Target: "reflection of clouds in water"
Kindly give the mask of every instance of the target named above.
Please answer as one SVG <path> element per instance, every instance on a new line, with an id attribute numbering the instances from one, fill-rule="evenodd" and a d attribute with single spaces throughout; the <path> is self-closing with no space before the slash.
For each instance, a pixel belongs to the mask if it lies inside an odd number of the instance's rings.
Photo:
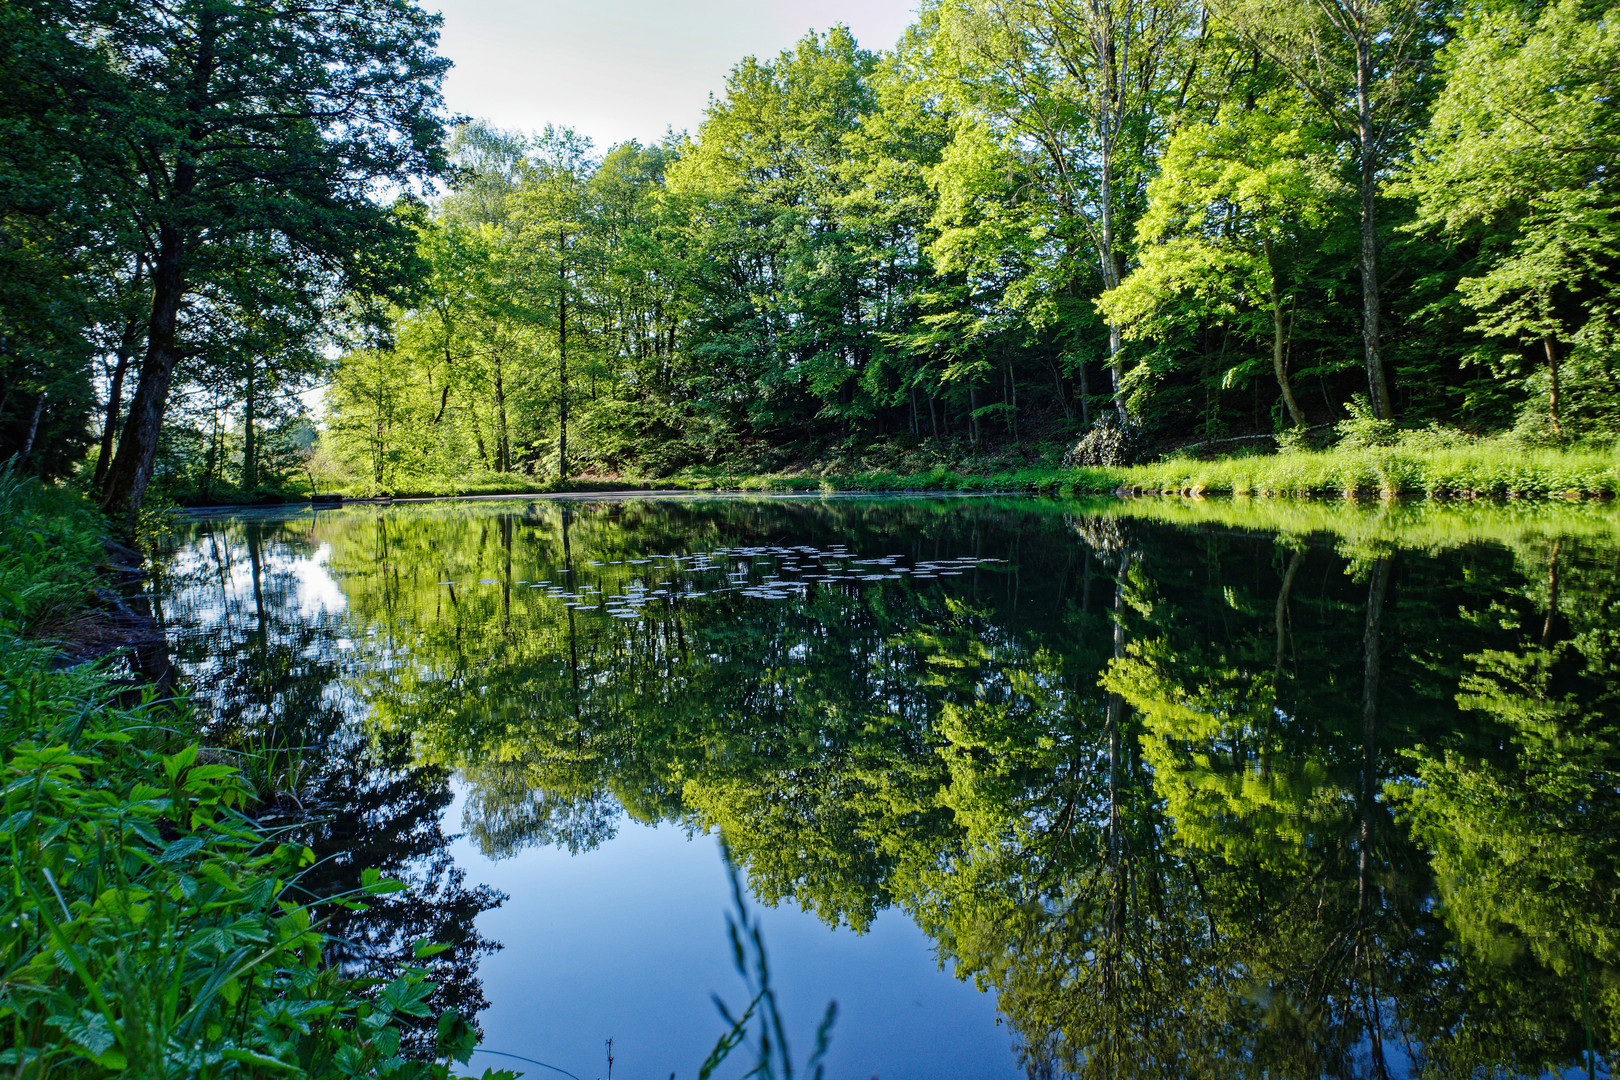
<path id="1" fill-rule="evenodd" d="M 290 558 L 286 560 L 287 569 L 298 580 L 296 590 L 300 614 L 340 613 L 348 609 L 348 601 L 340 585 L 327 569 L 333 551 L 329 544 L 323 542 L 309 558 Z"/>
<path id="2" fill-rule="evenodd" d="M 215 537 L 205 536 L 177 552 L 170 561 L 172 575 L 182 585 L 174 590 L 171 599 L 186 611 L 199 629 L 227 623 L 234 612 L 251 612 L 254 605 L 254 576 L 251 552 L 238 533 L 226 533 Z M 313 552 L 302 553 L 281 542 L 269 542 L 261 545 L 259 563 L 260 585 L 268 600 L 273 594 L 278 614 L 309 618 L 342 613 L 348 610 L 348 598 L 329 569 L 333 548 L 323 541 Z"/>

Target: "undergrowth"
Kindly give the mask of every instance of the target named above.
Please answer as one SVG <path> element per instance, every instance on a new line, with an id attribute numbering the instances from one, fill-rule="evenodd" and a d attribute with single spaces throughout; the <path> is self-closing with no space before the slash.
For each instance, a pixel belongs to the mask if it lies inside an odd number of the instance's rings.
<path id="1" fill-rule="evenodd" d="M 0 472 L 0 846 L 7 853 L 6 888 L 0 895 L 0 1068 L 18 1078 L 123 1076 L 140 1080 L 245 1077 L 371 1078 L 401 1080 L 444 1078 L 474 1050 L 474 1029 L 453 1011 L 438 1017 L 432 1060 L 410 1058 L 402 1050 L 402 1028 L 432 1022 L 426 969 L 409 965 L 383 979 L 356 978 L 323 964 L 324 923 L 336 913 L 402 887 L 371 872 L 352 894 L 323 898 L 320 909 L 300 902 L 299 879 L 314 858 L 309 848 L 259 829 L 251 814 L 260 796 L 237 767 L 212 761 L 191 738 L 184 705 L 147 694 L 133 703 L 97 664 L 58 668 L 54 647 L 31 633 L 49 617 L 84 607 L 101 543 L 98 518 L 83 500 L 7 471 Z M 423 960 L 440 947 L 421 941 L 415 955 Z"/>

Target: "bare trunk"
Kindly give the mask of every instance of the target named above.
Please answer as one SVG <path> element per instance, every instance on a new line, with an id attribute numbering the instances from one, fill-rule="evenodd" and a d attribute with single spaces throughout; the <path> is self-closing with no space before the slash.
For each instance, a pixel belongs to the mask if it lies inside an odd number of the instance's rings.
<path id="1" fill-rule="evenodd" d="M 185 290 L 182 267 L 185 244 L 177 229 L 166 225 L 159 228 L 159 252 L 154 266 L 152 311 L 148 327 L 147 349 L 137 386 L 107 479 L 103 505 L 131 533 L 151 477 L 172 375 L 179 358 L 177 339 L 179 313 Z"/>
<path id="2" fill-rule="evenodd" d="M 141 322 L 139 318 L 131 317 L 127 321 L 116 355 L 116 362 L 109 381 L 108 399 L 99 452 L 92 482 L 92 491 L 101 492 L 111 464 L 117 431 L 117 424 L 122 402 L 122 393 L 124 380 L 139 340 Z"/>
<path id="3" fill-rule="evenodd" d="M 220 455 L 221 427 L 219 414 L 216 401 L 212 414 L 212 428 L 210 434 L 208 449 L 205 454 L 202 494 L 205 502 L 211 499 L 212 483 Z"/>
<path id="4" fill-rule="evenodd" d="M 1086 362 L 1083 358 L 1078 365 L 1078 372 L 1081 422 L 1084 429 L 1089 429 L 1092 424 L 1089 381 Z"/>
<path id="5" fill-rule="evenodd" d="M 558 440 L 559 462 L 559 479 L 566 480 L 568 476 L 567 441 L 568 408 L 567 357 L 567 273 L 564 252 L 566 248 L 566 233 L 559 233 L 559 436 Z"/>
<path id="6" fill-rule="evenodd" d="M 256 364 L 250 358 L 246 383 L 246 395 L 244 407 L 244 452 L 242 474 L 242 488 L 250 492 L 258 485 L 256 432 L 257 404 Z"/>
<path id="7" fill-rule="evenodd" d="M 1272 243 L 1267 235 L 1261 239 L 1269 273 L 1271 310 L 1274 331 L 1273 354 L 1274 370 L 1284 404 L 1295 427 L 1306 427 L 1305 417 L 1293 394 L 1286 368 L 1286 351 L 1287 337 L 1278 276 L 1273 261 Z"/>
<path id="8" fill-rule="evenodd" d="M 1555 539 L 1549 556 L 1548 575 L 1548 597 L 1544 622 L 1541 638 L 1541 644 L 1544 649 L 1550 644 L 1556 620 L 1559 613 L 1559 557 L 1561 546 L 1561 539 Z"/>
<path id="9" fill-rule="evenodd" d="M 1362 27 L 1357 39 L 1357 99 L 1360 148 L 1361 248 L 1361 267 L 1363 283 L 1363 330 L 1365 361 L 1369 383 L 1369 400 L 1374 416 L 1380 419 L 1392 419 L 1393 413 L 1382 357 L 1380 339 L 1380 304 L 1378 292 L 1376 193 L 1377 150 L 1371 99 L 1372 64 L 1371 57 L 1371 41 L 1366 28 Z"/>
<path id="10" fill-rule="evenodd" d="M 1390 557 L 1384 556 L 1374 562 L 1369 582 L 1364 628 L 1364 672 L 1362 702 L 1362 732 L 1363 754 L 1360 799 L 1360 828 L 1358 862 L 1357 950 L 1366 966 L 1368 980 L 1365 990 L 1376 1018 L 1378 988 L 1372 980 L 1373 966 L 1368 942 L 1373 898 L 1373 854 L 1375 843 L 1372 820 L 1377 813 L 1379 720 L 1377 706 L 1381 661 L 1381 624 L 1390 575 Z M 1381 1026 L 1375 1019 L 1368 1027 L 1376 1076 L 1387 1077 Z"/>
<path id="11" fill-rule="evenodd" d="M 1072 420 L 1074 415 L 1072 406 L 1068 399 L 1065 389 L 1062 373 L 1060 366 L 1054 361 L 1052 367 L 1058 401 L 1063 410 L 1066 420 Z"/>
<path id="12" fill-rule="evenodd" d="M 1561 436 L 1563 432 L 1560 414 L 1560 361 L 1554 340 L 1549 336 L 1543 339 L 1544 349 L 1548 360 L 1550 376 L 1549 405 L 1549 416 L 1554 432 Z"/>
<path id="13" fill-rule="evenodd" d="M 42 391 L 36 398 L 36 403 L 32 415 L 28 432 L 19 458 L 24 461 L 30 456 L 35 443 L 41 418 L 47 398 L 46 392 Z"/>
<path id="14" fill-rule="evenodd" d="M 498 358 L 495 376 L 496 406 L 496 472 L 511 472 L 509 428 L 503 373 Z"/>

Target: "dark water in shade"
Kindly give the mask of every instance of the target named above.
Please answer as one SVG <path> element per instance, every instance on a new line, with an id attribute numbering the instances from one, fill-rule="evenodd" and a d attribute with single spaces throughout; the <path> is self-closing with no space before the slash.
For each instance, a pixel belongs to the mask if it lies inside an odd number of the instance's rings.
<path id="1" fill-rule="evenodd" d="M 164 618 L 214 741 L 243 748 L 304 747 L 271 824 L 290 826 L 324 858 L 303 886 L 315 895 L 340 890 L 375 865 L 410 887 L 340 924 L 334 959 L 357 971 L 383 967 L 424 936 L 454 946 L 433 960 L 440 1004 L 479 1012 L 486 1046 L 586 1078 L 606 1076 L 637 1078 L 693 1077 L 723 1027 L 709 995 L 741 1007 L 749 992 L 731 965 L 724 836 L 762 929 L 794 1059 L 808 1058 L 826 1001 L 837 999 L 828 1080 L 952 1077 L 1304 1077 L 1609 1075 L 1620 1006 L 1620 518 L 1607 507 L 1389 508 L 1309 504 L 861 498 L 577 499 L 437 503 L 206 518 L 187 523 L 157 587 Z M 556 1077 L 549 1069 L 485 1055 L 472 1063 Z M 742 1048 L 720 1075 L 741 1075 L 753 1062 Z"/>

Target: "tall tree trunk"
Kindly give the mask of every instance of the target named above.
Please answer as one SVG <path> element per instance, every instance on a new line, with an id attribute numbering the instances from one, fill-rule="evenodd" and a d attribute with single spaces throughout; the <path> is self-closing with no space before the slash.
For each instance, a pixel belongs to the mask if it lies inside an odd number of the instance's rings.
<path id="1" fill-rule="evenodd" d="M 559 436 L 558 440 L 559 460 L 559 479 L 566 480 L 569 474 L 567 456 L 568 393 L 567 348 L 567 270 L 565 256 L 567 233 L 559 233 Z"/>
<path id="2" fill-rule="evenodd" d="M 211 498 L 211 491 L 214 473 L 220 453 L 220 417 L 216 406 L 212 411 L 212 427 L 209 438 L 208 448 L 205 454 L 202 493 L 205 502 Z"/>
<path id="3" fill-rule="evenodd" d="M 1273 352 L 1274 370 L 1284 404 L 1295 427 L 1305 427 L 1305 417 L 1293 394 L 1286 368 L 1286 353 L 1287 337 L 1278 275 L 1274 264 L 1272 243 L 1269 236 L 1262 236 L 1262 245 L 1268 269 L 1271 310 L 1274 331 Z"/>
<path id="4" fill-rule="evenodd" d="M 185 291 L 182 265 L 186 244 L 178 230 L 168 224 L 159 227 L 159 247 L 153 270 L 153 300 L 148 328 L 146 356 L 107 480 L 102 506 L 131 533 L 151 478 L 171 380 L 180 355 L 177 340 L 179 312 Z M 181 166 L 176 173 L 184 173 L 190 167 Z"/>
<path id="5" fill-rule="evenodd" d="M 25 461 L 30 457 L 36 440 L 41 417 L 43 413 L 47 398 L 47 392 L 41 391 L 37 396 L 28 431 L 20 455 L 20 460 Z"/>
<path id="6" fill-rule="evenodd" d="M 1363 22 L 1356 37 L 1358 130 L 1360 143 L 1361 267 L 1363 286 L 1363 331 L 1365 362 L 1369 383 L 1369 400 L 1374 416 L 1380 419 L 1393 419 L 1393 408 L 1386 379 L 1380 343 L 1380 302 L 1378 292 L 1378 268 L 1376 198 L 1377 142 L 1371 100 L 1372 65 L 1370 28 Z"/>
<path id="7" fill-rule="evenodd" d="M 1058 402 L 1063 410 L 1065 419 L 1072 420 L 1074 415 L 1074 411 L 1071 403 L 1068 399 L 1061 368 L 1055 359 L 1049 363 L 1054 375 L 1054 383 Z"/>
<path id="8" fill-rule="evenodd" d="M 257 414 L 257 363 L 250 357 L 248 363 L 244 409 L 244 449 L 241 482 L 244 491 L 250 492 L 258 486 L 256 426 Z"/>
<path id="9" fill-rule="evenodd" d="M 1089 381 L 1086 361 L 1083 357 L 1078 364 L 1079 400 L 1082 428 L 1089 429 L 1092 424 Z"/>
<path id="10" fill-rule="evenodd" d="M 1549 363 L 1550 385 L 1548 401 L 1550 419 L 1554 432 L 1561 436 L 1563 432 L 1560 414 L 1560 361 L 1554 340 L 1550 335 L 1543 339 L 1544 349 Z"/>
<path id="11" fill-rule="evenodd" d="M 1356 950 L 1367 971 L 1368 982 L 1365 991 L 1376 1014 L 1378 988 L 1372 981 L 1374 971 L 1369 943 L 1373 896 L 1374 818 L 1377 813 L 1379 716 L 1378 697 L 1381 668 L 1381 624 L 1389 582 L 1391 556 L 1382 556 L 1374 562 L 1370 576 L 1364 626 L 1364 671 L 1362 701 L 1362 762 L 1359 807 L 1360 827 L 1357 875 L 1358 889 Z M 1374 1017 L 1368 1026 L 1376 1077 L 1387 1077 L 1387 1066 L 1383 1049 L 1381 1024 Z"/>
<path id="12" fill-rule="evenodd" d="M 1008 389 L 1014 399 L 1007 403 L 1014 407 L 1009 415 L 1013 416 L 1013 442 L 1023 442 L 1017 431 L 1017 379 L 1013 375 L 1013 364 L 1008 364 Z"/>
<path id="13" fill-rule="evenodd" d="M 152 308 L 148 326 L 146 354 L 129 413 L 107 480 L 102 506 L 131 536 L 152 475 L 170 384 L 179 358 L 178 337 L 179 314 L 186 289 L 183 260 L 187 252 L 187 241 L 172 220 L 158 225 L 156 258 L 153 264 Z M 216 48 L 221 13 L 208 8 L 198 19 L 196 58 L 192 66 L 186 106 L 192 116 L 191 133 L 194 140 L 201 140 L 211 78 L 217 65 Z M 173 166 L 167 199 L 171 207 L 183 217 L 197 184 L 197 164 L 183 155 Z"/>
<path id="14" fill-rule="evenodd" d="M 1099 111 L 1100 134 L 1100 266 L 1105 290 L 1116 288 L 1122 280 L 1120 263 L 1116 250 L 1116 228 L 1114 208 L 1114 182 L 1113 169 L 1117 134 L 1113 109 L 1117 96 L 1114 44 L 1110 35 L 1107 40 L 1100 42 L 1099 59 L 1107 80 L 1106 99 Z M 1114 409 L 1121 422 L 1129 419 L 1123 392 L 1123 345 L 1122 332 L 1116 320 L 1109 320 L 1109 363 Z"/>
<path id="15" fill-rule="evenodd" d="M 497 472 L 511 472 L 511 464 L 509 426 L 502 366 L 497 355 L 495 372 L 496 424 L 495 450 L 496 454 L 495 467 Z"/>
<path id="16" fill-rule="evenodd" d="M 101 493 L 111 464 L 117 431 L 117 424 L 122 402 L 123 383 L 139 340 L 141 321 L 140 317 L 131 317 L 126 320 L 124 331 L 116 354 L 116 363 L 110 378 L 108 400 L 98 456 L 91 487 L 94 492 Z M 139 286 L 139 273 L 135 285 Z"/>

